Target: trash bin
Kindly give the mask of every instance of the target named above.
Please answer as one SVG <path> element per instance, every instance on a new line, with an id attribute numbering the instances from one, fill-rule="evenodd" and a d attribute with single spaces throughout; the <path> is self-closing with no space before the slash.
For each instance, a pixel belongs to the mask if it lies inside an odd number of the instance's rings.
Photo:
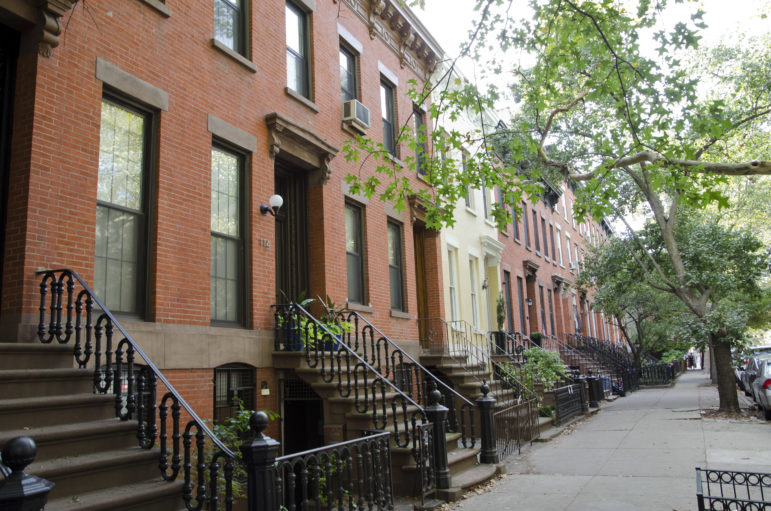
<path id="1" fill-rule="evenodd" d="M 591 376 L 586 377 L 588 389 L 589 402 L 589 406 L 593 408 L 597 408 L 604 395 L 602 388 L 602 384 L 601 380 L 597 377 Z"/>

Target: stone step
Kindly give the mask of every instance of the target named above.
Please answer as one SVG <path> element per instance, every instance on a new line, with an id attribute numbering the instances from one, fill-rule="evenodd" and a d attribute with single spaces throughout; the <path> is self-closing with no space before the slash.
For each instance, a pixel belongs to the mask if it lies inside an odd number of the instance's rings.
<path id="1" fill-rule="evenodd" d="M 136 447 L 137 443 L 136 435 L 138 423 L 134 421 L 122 421 L 116 418 L 81 423 L 65 424 L 14 430 L 0 431 L 0 449 L 12 438 L 19 436 L 29 436 L 34 440 L 39 450 L 35 458 L 37 462 L 68 456 L 75 456 L 113 449 Z"/>
<path id="2" fill-rule="evenodd" d="M 88 393 L 93 391 L 93 372 L 86 369 L 58 368 L 60 369 L 8 369 L 0 371 L 0 386 L 3 390 L 2 397 L 6 399 Z"/>
<path id="3" fill-rule="evenodd" d="M 159 461 L 159 451 L 136 448 L 113 450 L 33 462 L 25 471 L 56 483 L 56 485 L 49 495 L 51 499 L 76 495 L 112 487 L 160 478 Z"/>
<path id="4" fill-rule="evenodd" d="M 95 420 L 115 418 L 115 401 L 113 396 L 107 395 L 97 395 L 89 393 L 56 396 L 9 399 L 0 399 L 0 422 L 2 429 L 18 429 L 77 423 Z"/>
<path id="5" fill-rule="evenodd" d="M 0 343 L 0 370 L 25 368 L 35 369 L 74 368 L 73 348 L 71 345 L 33 343 Z"/>
<path id="6" fill-rule="evenodd" d="M 167 482 L 157 478 L 152 480 L 106 488 L 96 491 L 49 500 L 45 511 L 165 511 L 184 510 L 185 506 L 182 497 L 184 483 L 180 481 Z"/>

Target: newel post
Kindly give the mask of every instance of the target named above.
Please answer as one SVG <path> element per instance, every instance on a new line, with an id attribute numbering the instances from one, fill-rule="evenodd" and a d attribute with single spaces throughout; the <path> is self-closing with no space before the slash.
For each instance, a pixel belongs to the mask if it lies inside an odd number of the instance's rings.
<path id="1" fill-rule="evenodd" d="M 439 403 L 443 394 L 436 388 L 436 383 L 432 380 L 430 384 L 431 388 L 428 397 L 429 406 L 425 407 L 425 411 L 429 422 L 433 423 L 433 446 L 435 483 L 437 489 L 448 489 L 451 485 L 451 478 L 448 463 L 446 444 L 446 433 L 445 426 L 448 413 L 448 408 Z"/>
<path id="2" fill-rule="evenodd" d="M 248 511 L 275 511 L 278 507 L 279 501 L 276 490 L 276 477 L 274 465 L 280 443 L 262 433 L 268 427 L 268 417 L 264 412 L 259 411 L 252 414 L 250 424 L 254 437 L 250 443 L 246 443 L 240 446 L 244 463 L 247 469 L 248 494 Z"/>
<path id="3" fill-rule="evenodd" d="M 30 437 L 20 436 L 9 440 L 2 451 L 2 461 L 11 471 L 4 481 L 0 482 L 0 509 L 7 511 L 43 511 L 49 493 L 55 485 L 54 483 L 36 476 L 25 473 L 23 469 L 32 463 L 37 452 L 37 447 L 35 443 Z"/>
<path id="4" fill-rule="evenodd" d="M 486 381 L 483 381 L 481 390 L 484 395 L 477 398 L 476 401 L 480 414 L 481 434 L 481 443 L 480 462 L 487 464 L 497 464 L 500 460 L 497 452 L 496 441 L 494 417 L 494 407 L 496 400 L 492 397 L 488 397 L 490 389 Z"/>

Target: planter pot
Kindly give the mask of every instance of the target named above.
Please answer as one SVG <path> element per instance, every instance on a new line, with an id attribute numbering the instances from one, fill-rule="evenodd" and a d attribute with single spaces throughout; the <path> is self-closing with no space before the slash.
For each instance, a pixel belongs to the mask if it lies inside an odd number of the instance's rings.
<path id="1" fill-rule="evenodd" d="M 499 331 L 493 331 L 492 334 L 496 348 L 497 348 L 497 352 L 502 353 L 507 353 L 506 346 L 506 337 L 505 332 Z"/>

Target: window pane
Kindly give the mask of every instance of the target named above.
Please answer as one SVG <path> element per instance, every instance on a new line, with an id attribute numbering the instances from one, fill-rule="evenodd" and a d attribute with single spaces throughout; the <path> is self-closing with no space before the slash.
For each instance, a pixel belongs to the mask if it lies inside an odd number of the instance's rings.
<path id="1" fill-rule="evenodd" d="M 304 55 L 305 51 L 304 49 L 302 24 L 303 18 L 300 12 L 296 9 L 288 4 L 286 6 L 286 25 L 287 47 L 293 50 L 300 55 Z"/>
<path id="2" fill-rule="evenodd" d="M 211 239 L 211 258 L 210 274 L 211 294 L 211 320 L 216 321 L 223 321 L 234 322 L 239 320 L 240 290 L 238 275 L 240 268 L 239 241 L 219 237 L 213 235 Z"/>
<path id="3" fill-rule="evenodd" d="M 403 289 L 402 256 L 402 246 L 400 226 L 392 223 L 388 223 L 388 245 L 389 267 L 390 292 L 391 300 L 391 308 L 395 310 L 404 310 Z"/>
<path id="4" fill-rule="evenodd" d="M 340 74 L 342 97 L 343 101 L 348 101 L 356 98 L 355 64 L 355 56 L 345 49 L 341 47 L 339 56 L 340 66 Z"/>
<path id="5" fill-rule="evenodd" d="M 141 210 L 142 198 L 142 176 L 144 156 L 144 116 L 107 101 L 103 101 L 102 107 L 97 199 L 130 209 Z"/>
<path id="6" fill-rule="evenodd" d="M 240 224 L 239 213 L 240 209 L 239 198 L 240 185 L 239 180 L 239 157 L 216 149 L 212 149 L 212 171 L 211 194 L 212 199 L 211 222 L 211 230 L 217 232 L 235 237 L 239 235 Z"/>
<path id="7" fill-rule="evenodd" d="M 214 14 L 214 38 L 229 48 L 237 52 L 242 52 L 241 44 L 240 23 L 241 10 L 239 0 L 230 1 L 226 0 L 215 0 L 214 5 L 215 9 Z"/>
<path id="8" fill-rule="evenodd" d="M 364 289 L 362 241 L 362 232 L 361 209 L 350 204 L 345 204 L 346 230 L 347 275 L 348 285 L 348 300 L 357 303 L 364 303 Z"/>

